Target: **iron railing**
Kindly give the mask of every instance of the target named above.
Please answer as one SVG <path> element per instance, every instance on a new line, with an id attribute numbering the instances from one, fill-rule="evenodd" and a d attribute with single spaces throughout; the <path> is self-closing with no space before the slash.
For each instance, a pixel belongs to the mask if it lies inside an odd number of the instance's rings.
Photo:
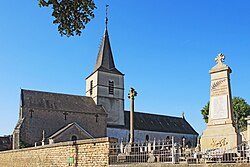
<path id="1" fill-rule="evenodd" d="M 162 162 L 175 164 L 178 163 L 249 163 L 250 157 L 250 148 L 247 143 L 243 143 L 236 147 L 229 150 L 225 150 L 220 148 L 206 150 L 206 152 L 200 152 L 198 147 L 196 148 L 189 148 L 184 144 L 180 144 L 174 143 L 174 138 L 170 141 L 163 140 L 159 141 L 150 141 L 139 143 L 127 143 L 113 144 L 110 146 L 109 161 L 110 164 L 114 164 L 137 163 L 145 163 Z"/>

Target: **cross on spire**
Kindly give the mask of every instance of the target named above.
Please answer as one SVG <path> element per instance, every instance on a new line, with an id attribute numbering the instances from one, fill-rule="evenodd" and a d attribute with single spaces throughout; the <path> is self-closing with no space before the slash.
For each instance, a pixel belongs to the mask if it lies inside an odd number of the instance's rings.
<path id="1" fill-rule="evenodd" d="M 223 63 L 225 59 L 225 56 L 221 53 L 220 52 L 216 58 L 215 57 L 215 61 L 218 65 L 218 63 Z"/>
<path id="2" fill-rule="evenodd" d="M 106 19 L 105 20 L 106 28 L 107 30 L 108 20 L 108 8 L 109 6 L 110 5 L 106 4 Z"/>

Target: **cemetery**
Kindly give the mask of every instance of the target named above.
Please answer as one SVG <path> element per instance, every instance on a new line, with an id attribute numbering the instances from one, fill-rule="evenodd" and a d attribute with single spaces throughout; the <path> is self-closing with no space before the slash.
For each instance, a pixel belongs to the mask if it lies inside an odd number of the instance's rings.
<path id="1" fill-rule="evenodd" d="M 201 138 L 198 137 L 196 147 L 190 148 L 185 142 L 185 138 L 183 138 L 182 143 L 176 143 L 174 137 L 170 139 L 156 141 L 155 139 L 152 141 L 147 141 L 140 143 L 133 143 L 133 122 L 130 123 L 131 135 L 130 142 L 126 143 L 122 142 L 114 145 L 110 148 L 109 160 L 110 164 L 137 163 L 168 162 L 168 163 L 177 164 L 183 163 L 192 164 L 223 163 L 249 163 L 250 157 L 250 137 L 250 117 L 246 118 L 248 124 L 247 131 L 248 136 L 247 141 L 243 142 L 240 134 L 235 128 L 233 124 L 233 120 L 232 103 L 230 83 L 230 74 L 232 71 L 224 62 L 225 56 L 220 53 L 215 59 L 216 65 L 209 71 L 211 75 L 210 109 L 210 110 L 207 128 L 202 134 Z M 130 92 L 129 96 L 131 100 L 131 117 L 133 117 L 134 102 L 133 101 L 134 97 L 130 97 L 134 92 Z"/>

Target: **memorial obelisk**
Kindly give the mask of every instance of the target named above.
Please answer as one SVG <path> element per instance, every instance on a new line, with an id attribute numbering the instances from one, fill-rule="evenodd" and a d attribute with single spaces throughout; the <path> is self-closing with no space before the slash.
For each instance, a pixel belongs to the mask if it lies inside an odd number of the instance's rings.
<path id="1" fill-rule="evenodd" d="M 204 151 L 211 149 L 219 148 L 225 150 L 232 149 L 238 145 L 240 141 L 240 136 L 237 132 L 235 126 L 234 128 L 233 120 L 232 101 L 230 83 L 230 73 L 233 71 L 224 63 L 224 59 L 225 59 L 224 55 L 220 53 L 215 59 L 216 64 L 209 72 L 211 75 L 210 99 L 208 123 L 206 129 L 203 133 L 201 137 L 201 150 Z"/>

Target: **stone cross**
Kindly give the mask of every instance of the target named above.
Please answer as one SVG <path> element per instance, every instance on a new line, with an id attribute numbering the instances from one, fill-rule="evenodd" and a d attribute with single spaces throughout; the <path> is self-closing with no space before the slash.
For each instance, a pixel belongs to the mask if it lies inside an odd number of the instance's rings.
<path id="1" fill-rule="evenodd" d="M 218 65 L 218 63 L 223 63 L 225 59 L 225 56 L 221 53 L 220 52 L 216 58 L 215 57 L 215 61 Z"/>
<path id="2" fill-rule="evenodd" d="M 67 112 L 63 112 L 64 118 L 66 121 L 67 119 L 67 117 L 68 113 Z"/>
<path id="3" fill-rule="evenodd" d="M 34 111 L 33 110 L 29 110 L 31 119 L 33 117 L 33 113 Z"/>
<path id="4" fill-rule="evenodd" d="M 185 119 L 185 114 L 186 113 L 182 112 L 182 118 Z"/>
<path id="5" fill-rule="evenodd" d="M 135 88 L 130 88 L 130 93 L 129 91 L 128 97 L 130 100 L 130 143 L 133 143 L 134 141 L 134 122 L 133 118 L 134 110 L 134 97 L 137 96 L 137 92 L 133 89 Z"/>
<path id="6" fill-rule="evenodd" d="M 98 114 L 95 114 L 96 122 L 98 122 Z"/>

